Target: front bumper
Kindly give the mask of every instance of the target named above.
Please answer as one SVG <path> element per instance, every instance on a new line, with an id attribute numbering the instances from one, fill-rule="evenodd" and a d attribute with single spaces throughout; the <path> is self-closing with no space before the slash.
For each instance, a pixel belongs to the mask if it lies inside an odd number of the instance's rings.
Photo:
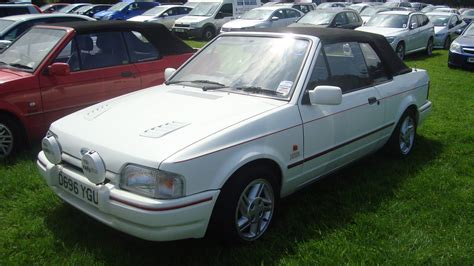
<path id="1" fill-rule="evenodd" d="M 143 239 L 154 241 L 165 241 L 190 238 L 200 238 L 205 235 L 211 214 L 220 190 L 212 190 L 176 199 L 164 200 L 152 199 L 122 190 L 116 185 L 109 183 L 101 185 L 96 185 L 92 183 L 77 170 L 62 164 L 56 165 L 50 163 L 42 151 L 38 154 L 37 166 L 49 187 L 60 197 L 65 201 L 85 213 L 105 224 L 118 230 Z M 98 205 L 91 204 L 64 189 L 58 185 L 58 177 L 59 171 L 78 182 L 89 187 L 94 187 L 98 192 Z"/>
<path id="2" fill-rule="evenodd" d="M 172 29 L 173 33 L 181 37 L 188 37 L 201 38 L 202 36 L 202 29 L 200 28 L 181 27 L 173 27 Z"/>
<path id="3" fill-rule="evenodd" d="M 474 70 L 474 54 L 464 54 L 454 53 L 450 51 L 449 53 L 448 60 L 448 65 L 458 67 Z M 469 62 L 470 59 L 473 62 Z"/>
<path id="4" fill-rule="evenodd" d="M 423 122 L 428 116 L 431 112 L 432 108 L 432 103 L 429 101 L 426 102 L 426 103 L 421 106 L 418 110 L 419 115 L 418 118 L 418 125 L 421 125 Z"/>

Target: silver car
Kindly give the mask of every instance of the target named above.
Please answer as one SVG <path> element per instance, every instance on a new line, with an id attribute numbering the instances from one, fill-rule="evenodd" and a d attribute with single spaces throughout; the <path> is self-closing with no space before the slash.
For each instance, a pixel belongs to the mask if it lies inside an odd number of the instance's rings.
<path id="1" fill-rule="evenodd" d="M 403 59 L 407 53 L 408 54 L 420 51 L 426 51 L 427 55 L 431 55 L 434 41 L 434 27 L 426 15 L 420 12 L 404 11 L 389 11 L 379 13 L 371 18 L 365 25 L 356 29 L 357 30 L 375 33 L 385 36 L 387 40 L 400 58 Z"/>
<path id="2" fill-rule="evenodd" d="M 179 5 L 161 5 L 163 6 L 158 6 L 148 10 L 141 15 L 130 18 L 128 21 L 132 21 L 149 22 L 159 23 L 164 25 L 171 30 L 174 24 L 177 19 L 186 16 L 192 9 L 192 7 Z"/>
<path id="3" fill-rule="evenodd" d="M 221 29 L 221 32 L 234 31 L 242 30 L 247 29 L 268 28 L 285 27 L 294 22 L 304 15 L 301 11 L 292 8 L 288 8 L 275 5 L 271 6 L 266 6 L 252 9 L 246 13 L 239 19 L 233 20 L 224 24 Z"/>
<path id="4" fill-rule="evenodd" d="M 437 48 L 449 49 L 452 40 L 453 40 L 459 36 L 466 25 L 459 15 L 453 13 L 441 12 L 432 12 L 426 14 L 432 23 L 433 23 L 435 32 L 434 47 Z"/>

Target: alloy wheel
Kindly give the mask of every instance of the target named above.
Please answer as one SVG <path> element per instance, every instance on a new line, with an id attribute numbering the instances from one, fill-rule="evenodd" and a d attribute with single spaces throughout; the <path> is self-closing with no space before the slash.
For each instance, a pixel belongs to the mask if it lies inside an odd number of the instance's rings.
<path id="1" fill-rule="evenodd" d="M 273 216 L 275 204 L 274 192 L 270 183 L 264 179 L 256 179 L 249 184 L 243 191 L 239 199 L 235 215 L 235 224 L 239 235 L 243 240 L 251 241 L 261 237 L 267 229 Z"/>
<path id="2" fill-rule="evenodd" d="M 0 158 L 4 158 L 8 156 L 12 152 L 13 146 L 13 134 L 11 130 L 6 126 L 5 125 L 0 123 Z"/>
<path id="3" fill-rule="evenodd" d="M 411 150 L 413 146 L 415 135 L 415 123 L 412 117 L 411 116 L 407 116 L 403 121 L 401 126 L 400 129 L 399 140 L 399 144 L 400 150 L 402 154 L 408 154 Z"/>

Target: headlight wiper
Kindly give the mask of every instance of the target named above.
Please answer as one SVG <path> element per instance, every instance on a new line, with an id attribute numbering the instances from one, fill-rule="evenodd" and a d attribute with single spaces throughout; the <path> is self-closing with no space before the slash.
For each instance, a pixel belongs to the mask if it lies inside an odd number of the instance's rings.
<path id="1" fill-rule="evenodd" d="M 241 90 L 247 92 L 255 93 L 260 94 L 274 95 L 278 95 L 278 93 L 276 91 L 262 88 L 263 87 L 255 86 L 241 86 L 239 87 L 234 87 L 233 89 L 237 90 Z"/>

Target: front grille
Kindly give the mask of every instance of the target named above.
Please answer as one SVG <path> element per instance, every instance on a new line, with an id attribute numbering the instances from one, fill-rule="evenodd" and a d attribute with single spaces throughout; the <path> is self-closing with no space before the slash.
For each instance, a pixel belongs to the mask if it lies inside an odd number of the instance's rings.
<path id="1" fill-rule="evenodd" d="M 175 24 L 175 27 L 185 27 L 185 28 L 189 27 L 189 24 Z"/>
<path id="2" fill-rule="evenodd" d="M 474 54 L 474 47 L 470 48 L 462 48 L 463 52 L 463 53 L 470 54 Z"/>

